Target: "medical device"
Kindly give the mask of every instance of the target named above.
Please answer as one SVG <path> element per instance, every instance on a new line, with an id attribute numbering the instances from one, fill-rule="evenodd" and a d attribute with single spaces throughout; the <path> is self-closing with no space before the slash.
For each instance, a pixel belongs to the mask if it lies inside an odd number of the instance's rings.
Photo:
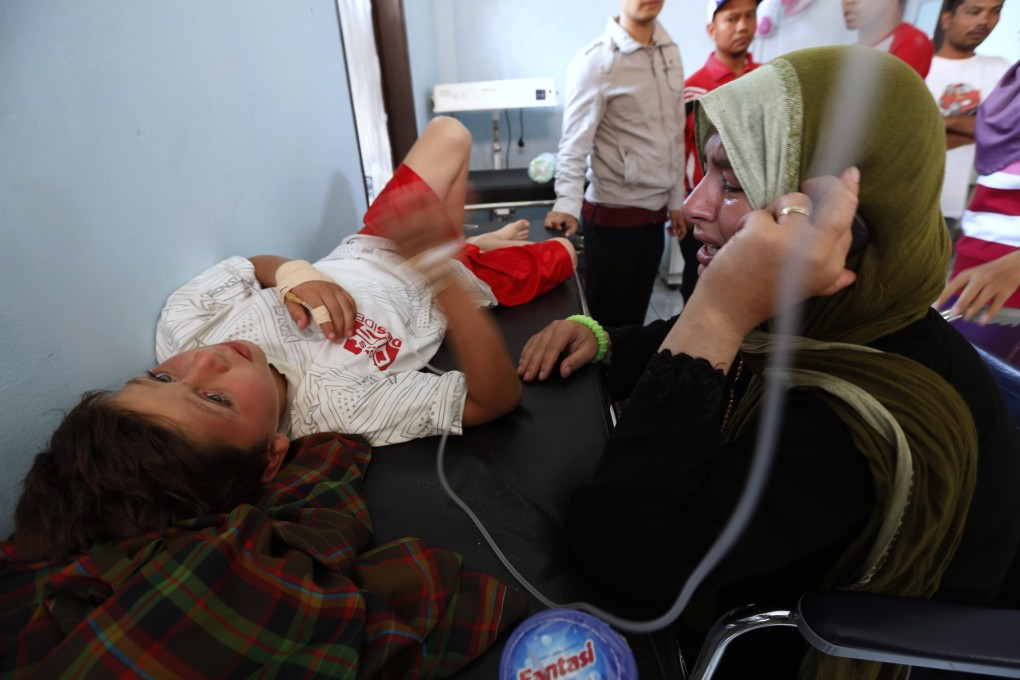
<path id="1" fill-rule="evenodd" d="M 554 79 L 550 77 L 529 78 L 438 84 L 433 88 L 433 112 L 439 114 L 491 110 L 493 119 L 493 148 L 494 169 L 498 170 L 502 168 L 499 122 L 499 110 L 558 106 Z"/>
<path id="2" fill-rule="evenodd" d="M 549 77 L 438 84 L 433 89 L 433 112 L 442 113 L 539 107 L 552 107 L 558 105 L 554 79 Z"/>

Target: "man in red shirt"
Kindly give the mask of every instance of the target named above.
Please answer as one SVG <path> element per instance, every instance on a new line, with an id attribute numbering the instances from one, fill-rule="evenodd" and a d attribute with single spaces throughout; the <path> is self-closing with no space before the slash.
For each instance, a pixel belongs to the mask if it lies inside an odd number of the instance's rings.
<path id="1" fill-rule="evenodd" d="M 845 23 L 848 29 L 858 30 L 858 43 L 886 51 L 902 59 L 924 78 L 928 75 L 934 52 L 933 44 L 926 34 L 910 24 L 903 21 L 904 6 L 907 0 L 842 0 L 842 5 Z"/>
<path id="2" fill-rule="evenodd" d="M 761 0 L 708 0 L 708 16 L 707 33 L 716 45 L 714 52 L 710 54 L 704 66 L 685 81 L 684 98 L 687 115 L 685 130 L 685 185 L 688 193 L 701 181 L 702 171 L 696 150 L 693 115 L 693 101 L 702 95 L 758 67 L 748 49 L 756 33 L 757 23 L 756 10 Z M 685 301 L 689 298 L 697 279 L 697 261 L 695 255 L 701 245 L 689 233 L 679 242 L 685 263 L 681 291 Z"/>

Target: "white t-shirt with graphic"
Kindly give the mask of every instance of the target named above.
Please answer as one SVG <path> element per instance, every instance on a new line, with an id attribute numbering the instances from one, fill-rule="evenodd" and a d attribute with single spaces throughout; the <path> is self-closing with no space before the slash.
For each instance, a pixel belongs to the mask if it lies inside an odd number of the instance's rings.
<path id="1" fill-rule="evenodd" d="M 986 98 L 1010 66 L 1003 58 L 978 55 L 963 59 L 952 59 L 934 56 L 926 82 L 944 116 L 975 115 L 980 102 Z M 966 208 L 966 202 L 974 172 L 975 144 L 968 144 L 947 151 L 945 174 L 941 204 L 943 216 L 959 219 Z"/>
<path id="2" fill-rule="evenodd" d="M 294 324 L 274 288 L 264 289 L 257 281 L 252 263 L 243 257 L 231 257 L 204 271 L 169 297 L 157 325 L 156 351 L 159 362 L 188 349 L 234 340 L 246 340 L 259 345 L 288 382 L 288 405 L 280 430 L 294 437 L 325 431 L 363 435 L 374 445 L 393 444 L 449 431 L 460 435 L 466 390 L 463 374 L 454 370 L 440 376 L 420 371 L 440 346 L 447 323 L 424 280 L 404 264 L 390 240 L 354 234 L 314 266 L 347 290 L 357 303 L 355 333 L 339 345 L 328 341 L 314 323 L 301 332 Z M 454 262 L 454 272 L 482 308 L 497 304 L 491 290 L 459 262 Z"/>

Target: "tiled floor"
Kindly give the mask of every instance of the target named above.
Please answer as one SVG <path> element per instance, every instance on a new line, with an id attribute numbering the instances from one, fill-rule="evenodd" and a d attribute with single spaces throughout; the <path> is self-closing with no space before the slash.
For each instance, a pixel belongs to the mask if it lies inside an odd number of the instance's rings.
<path id="1" fill-rule="evenodd" d="M 669 318 L 680 312 L 683 306 L 683 299 L 678 289 L 673 289 L 666 284 L 661 277 L 657 277 L 650 302 L 646 312 L 645 323 L 661 318 Z"/>

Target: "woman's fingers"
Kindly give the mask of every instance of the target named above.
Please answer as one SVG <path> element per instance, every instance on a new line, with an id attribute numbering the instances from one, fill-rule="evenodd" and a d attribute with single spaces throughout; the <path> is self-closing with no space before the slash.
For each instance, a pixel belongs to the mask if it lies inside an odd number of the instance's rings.
<path id="1" fill-rule="evenodd" d="M 936 304 L 940 306 L 950 299 L 954 294 L 959 293 L 950 310 L 950 314 L 959 314 L 966 320 L 971 321 L 980 313 L 976 323 L 985 324 L 991 321 L 1020 286 L 1020 256 L 1015 252 L 962 271 L 949 282 Z"/>
<path id="2" fill-rule="evenodd" d="M 786 211 L 797 219 L 805 219 L 799 225 L 805 232 L 807 240 L 813 247 L 804 249 L 809 252 L 809 265 L 819 273 L 818 287 L 814 295 L 831 295 L 856 280 L 856 276 L 844 266 L 853 238 L 852 229 L 858 205 L 859 170 L 853 166 L 842 173 L 840 177 L 824 176 L 811 178 L 802 183 L 805 194 L 791 194 L 778 199 L 786 205 L 778 210 L 776 214 Z M 810 207 L 809 214 L 804 215 L 800 205 L 794 202 L 807 198 L 805 205 Z"/>
<path id="3" fill-rule="evenodd" d="M 966 286 L 970 276 L 970 270 L 965 270 L 949 281 L 934 305 L 936 309 L 941 309 L 945 303 Z M 954 304 L 953 308 L 949 312 L 955 314 L 959 313 L 958 309 L 958 305 Z"/>
<path id="4" fill-rule="evenodd" d="M 566 341 L 560 341 L 552 330 L 555 324 L 564 323 L 557 321 L 530 338 L 522 351 L 518 367 L 518 374 L 524 381 L 543 380 L 547 378 L 560 355 L 566 347 Z"/>
<path id="5" fill-rule="evenodd" d="M 809 196 L 814 208 L 811 218 L 812 226 L 836 239 L 841 247 L 845 243 L 848 248 L 852 239 L 851 228 L 858 205 L 859 171 L 856 167 L 850 167 L 838 178 L 832 176 L 814 177 L 803 182 L 802 187 L 805 193 Z"/>
<path id="6" fill-rule="evenodd" d="M 598 350 L 598 344 L 593 332 L 586 327 L 573 321 L 559 320 L 554 322 L 528 340 L 522 352 L 518 367 L 518 375 L 526 382 L 536 379 L 545 380 L 552 373 L 556 363 L 567 351 L 567 356 L 562 359 L 560 373 L 562 377 L 567 377 L 576 369 L 594 358 Z"/>

